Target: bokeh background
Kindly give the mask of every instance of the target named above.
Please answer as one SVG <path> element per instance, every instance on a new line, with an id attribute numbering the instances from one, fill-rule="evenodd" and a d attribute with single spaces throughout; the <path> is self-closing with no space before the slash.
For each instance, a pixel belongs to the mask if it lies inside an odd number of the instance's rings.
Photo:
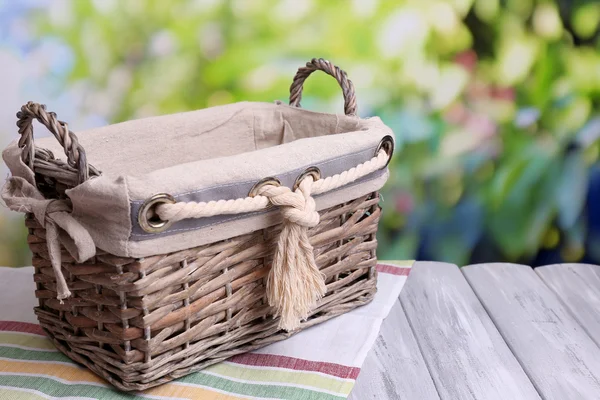
<path id="1" fill-rule="evenodd" d="M 379 115 L 396 133 L 397 147 L 390 180 L 383 194 L 385 211 L 379 236 L 381 259 L 434 259 L 463 264 L 487 261 L 523 262 L 532 265 L 563 261 L 600 262 L 600 111 L 600 3 L 595 1 L 473 0 L 229 0 L 18 0 L 0 0 L 0 144 L 2 148 L 17 136 L 15 113 L 27 99 L 45 103 L 76 131 L 135 118 L 196 109 L 244 100 L 259 101 L 285 100 L 295 70 L 313 57 L 324 57 L 344 68 L 356 86 L 361 116 Z M 1 207 L 0 212 L 0 265 L 21 266 L 30 262 L 22 216 Z M 304 108 L 341 113 L 343 102 L 335 80 L 315 73 L 306 83 Z"/>

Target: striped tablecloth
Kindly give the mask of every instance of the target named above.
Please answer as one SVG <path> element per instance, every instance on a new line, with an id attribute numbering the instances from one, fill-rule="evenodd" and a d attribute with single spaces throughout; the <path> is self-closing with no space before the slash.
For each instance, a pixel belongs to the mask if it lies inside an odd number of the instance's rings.
<path id="1" fill-rule="evenodd" d="M 284 341 L 276 343 L 254 352 L 240 355 L 178 380 L 140 393 L 130 394 L 119 392 L 92 373 L 76 364 L 55 349 L 38 324 L 32 310 L 35 302 L 31 268 L 10 269 L 0 267 L 0 400 L 51 399 L 134 399 L 138 398 L 159 399 L 345 399 L 351 391 L 365 357 L 377 337 L 381 323 L 393 305 L 406 279 L 412 262 L 382 262 L 377 268 L 379 272 L 378 291 L 372 303 L 302 332 Z"/>

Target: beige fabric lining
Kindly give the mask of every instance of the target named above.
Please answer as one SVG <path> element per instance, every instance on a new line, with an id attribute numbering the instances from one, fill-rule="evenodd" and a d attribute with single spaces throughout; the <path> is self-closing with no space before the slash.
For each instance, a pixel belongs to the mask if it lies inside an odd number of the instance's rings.
<path id="1" fill-rule="evenodd" d="M 76 132 L 80 142 L 88 154 L 88 161 L 106 175 L 141 175 L 177 165 L 248 153 L 309 137 L 315 137 L 343 132 L 351 132 L 363 129 L 363 124 L 359 118 L 340 115 L 319 113 L 278 104 L 241 102 L 233 104 L 183 113 L 134 120 L 84 131 Z M 56 157 L 63 157 L 64 152 L 53 136 L 36 140 L 36 146 L 51 150 Z"/>
<path id="2" fill-rule="evenodd" d="M 237 216 L 222 224 L 179 233 L 166 237 L 137 241 L 131 235 L 130 201 L 143 201 L 156 193 L 181 194 L 210 187 L 258 180 L 340 157 L 376 146 L 384 136 L 394 134 L 377 118 L 363 119 L 341 115 L 318 113 L 284 105 L 261 103 L 237 103 L 230 105 L 184 113 L 131 121 L 77 133 L 80 142 L 86 150 L 89 162 L 103 172 L 102 176 L 91 179 L 67 192 L 73 203 L 73 216 L 87 229 L 99 248 L 119 256 L 140 257 L 181 250 L 265 228 L 279 221 L 276 210 L 267 214 L 251 216 Z M 317 198 L 317 210 L 348 201 L 381 188 L 387 177 L 387 173 L 369 181 L 325 194 Z M 20 151 L 14 141 L 2 155 L 14 175 L 30 180 L 32 175 L 20 160 Z M 36 141 L 36 146 L 50 149 L 59 159 L 63 154 L 62 147 L 52 138 L 44 138 Z"/>

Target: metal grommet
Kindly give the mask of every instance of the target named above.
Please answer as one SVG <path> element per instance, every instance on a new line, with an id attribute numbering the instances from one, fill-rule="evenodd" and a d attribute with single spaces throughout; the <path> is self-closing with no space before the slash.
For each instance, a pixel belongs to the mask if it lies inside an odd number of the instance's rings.
<path id="1" fill-rule="evenodd" d="M 173 224 L 171 222 L 162 220 L 156 216 L 149 218 L 148 213 L 159 204 L 167 204 L 165 203 L 173 204 L 177 202 L 170 194 L 162 193 L 153 196 L 143 203 L 138 213 L 138 221 L 141 228 L 148 233 L 159 233 L 164 231 Z"/>
<path id="2" fill-rule="evenodd" d="M 388 166 L 392 158 L 394 150 L 394 141 L 391 135 L 385 135 L 381 140 L 375 152 L 375 156 L 379 155 L 379 151 L 383 149 L 389 157 L 385 166 L 386 167 Z"/>
<path id="3" fill-rule="evenodd" d="M 261 187 L 266 185 L 281 186 L 281 183 L 279 179 L 275 177 L 268 177 L 259 181 L 253 186 L 249 192 L 248 196 L 251 197 L 255 197 L 258 193 L 258 191 Z"/>
<path id="4" fill-rule="evenodd" d="M 321 177 L 321 172 L 319 168 L 315 166 L 312 166 L 303 171 L 296 179 L 293 188 L 294 191 L 298 188 L 300 183 L 304 178 L 308 176 L 312 176 L 314 181 L 318 181 Z"/>

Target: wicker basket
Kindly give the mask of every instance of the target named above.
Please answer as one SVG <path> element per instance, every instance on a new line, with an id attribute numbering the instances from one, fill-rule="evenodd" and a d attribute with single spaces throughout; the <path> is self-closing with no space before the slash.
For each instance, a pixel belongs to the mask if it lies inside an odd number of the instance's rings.
<path id="1" fill-rule="evenodd" d="M 18 115 L 21 138 L 18 144 L 22 166 L 34 171 L 35 188 L 47 199 L 44 219 L 30 208 L 26 219 L 29 246 L 32 252 L 39 305 L 35 310 L 41 325 L 58 349 L 72 359 L 84 365 L 121 390 L 141 390 L 167 382 L 238 354 L 262 347 L 369 302 L 376 292 L 376 233 L 381 211 L 378 192 L 374 191 L 320 210 L 318 225 L 305 229 L 314 253 L 314 259 L 326 286 L 326 294 L 312 305 L 308 317 L 291 330 L 282 329 L 277 313 L 267 300 L 266 288 L 280 235 L 289 221 L 281 221 L 261 229 L 193 247 L 165 253 L 159 245 L 154 255 L 128 257 L 112 254 L 95 245 L 95 256 L 80 263 L 65 241 L 59 241 L 60 250 L 51 243 L 50 234 L 62 239 L 60 215 L 68 214 L 72 208 L 69 189 L 96 179 L 102 174 L 88 163 L 85 150 L 65 123 L 57 120 L 55 114 L 34 103 L 27 103 Z M 353 84 L 340 69 L 321 59 L 312 61 L 298 71 L 291 88 L 291 105 L 298 107 L 304 79 L 315 70 L 322 70 L 336 78 L 343 89 L 346 115 L 355 115 L 356 108 Z M 171 202 L 170 196 L 160 195 L 143 203 L 138 213 L 141 226 L 150 235 L 165 229 L 168 223 L 157 218 L 155 206 Z M 67 161 L 56 160 L 51 151 L 33 147 L 32 120 L 38 120 L 51 131 L 64 149 Z M 246 200 L 258 202 L 260 188 L 269 185 L 277 189 L 279 181 L 271 177 L 258 183 Z M 376 150 L 391 157 L 394 141 L 386 135 Z M 310 176 L 313 182 L 321 180 L 318 168 L 309 168 L 299 179 Z M 60 299 L 60 280 L 64 277 L 71 296 Z M 53 266 L 57 256 L 60 260 L 60 277 Z M 267 207 L 265 212 L 277 214 L 277 207 Z M 4 197 L 11 208 L 17 207 Z M 20 172 L 11 167 L 15 176 Z"/>

